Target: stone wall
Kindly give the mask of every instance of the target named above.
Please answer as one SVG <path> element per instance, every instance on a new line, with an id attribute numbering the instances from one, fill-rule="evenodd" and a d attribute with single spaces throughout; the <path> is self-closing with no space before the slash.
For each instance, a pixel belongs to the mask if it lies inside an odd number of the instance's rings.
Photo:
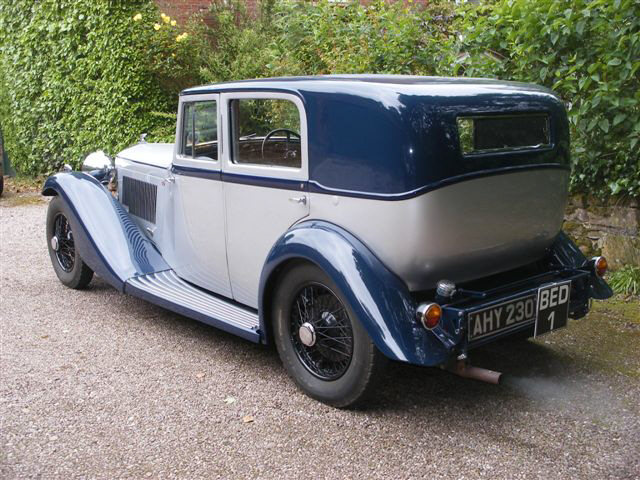
<path id="1" fill-rule="evenodd" d="M 565 216 L 564 230 L 574 239 L 587 256 L 604 255 L 607 259 L 611 269 L 617 269 L 624 265 L 631 265 L 640 266 L 640 206 L 638 201 L 622 201 L 607 204 L 587 196 L 575 196 L 570 199 Z"/>

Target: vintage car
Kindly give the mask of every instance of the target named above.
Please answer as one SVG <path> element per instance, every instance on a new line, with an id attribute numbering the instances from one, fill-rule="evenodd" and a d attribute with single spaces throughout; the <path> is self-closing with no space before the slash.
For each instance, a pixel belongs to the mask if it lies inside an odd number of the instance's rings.
<path id="1" fill-rule="evenodd" d="M 99 152 L 88 156 L 82 172 L 60 172 L 47 180 L 42 194 L 51 196 L 46 231 L 52 265 L 61 282 L 74 289 L 86 287 L 94 273 L 117 289 L 258 343 L 275 343 L 285 368 L 301 389 L 314 398 L 338 407 L 351 406 L 373 391 L 387 359 L 425 366 L 443 366 L 462 376 L 498 383 L 499 373 L 466 364 L 470 349 L 509 336 L 530 337 L 557 329 L 588 313 L 591 298 L 606 299 L 612 292 L 602 278 L 607 266 L 603 257 L 587 259 L 561 230 L 569 180 L 569 129 L 564 105 L 551 91 L 534 85 L 478 79 L 346 75 L 241 81 L 190 88 L 180 94 L 175 144 L 139 143 L 117 154 L 114 162 Z"/>

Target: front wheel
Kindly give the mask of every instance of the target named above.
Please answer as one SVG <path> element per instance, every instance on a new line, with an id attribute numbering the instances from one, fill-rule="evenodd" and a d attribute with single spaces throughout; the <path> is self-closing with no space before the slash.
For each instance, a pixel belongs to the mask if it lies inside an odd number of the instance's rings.
<path id="1" fill-rule="evenodd" d="M 69 219 L 68 208 L 57 195 L 50 202 L 47 214 L 46 236 L 49 253 L 54 270 L 61 283 L 68 287 L 75 289 L 83 289 L 89 284 L 93 276 L 93 272 L 83 261 L 75 247 L 75 240 Z"/>
<path id="2" fill-rule="evenodd" d="M 345 298 L 333 281 L 320 268 L 310 264 L 299 264 L 284 274 L 273 301 L 272 317 L 275 342 L 281 359 L 287 371 L 301 389 L 310 396 L 329 405 L 342 408 L 352 406 L 363 401 L 373 390 L 384 369 L 386 358 L 376 348 Z"/>

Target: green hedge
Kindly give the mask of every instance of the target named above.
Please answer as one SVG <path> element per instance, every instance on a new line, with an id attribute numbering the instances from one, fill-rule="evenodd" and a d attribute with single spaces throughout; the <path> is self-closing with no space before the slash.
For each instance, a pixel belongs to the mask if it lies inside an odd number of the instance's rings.
<path id="1" fill-rule="evenodd" d="M 15 0 L 0 4 L 0 120 L 10 158 L 18 171 L 28 174 L 46 173 L 57 170 L 66 162 L 77 166 L 87 153 L 100 148 L 112 153 L 134 142 L 142 132 L 153 131 L 167 124 L 166 119 L 154 112 L 170 112 L 175 111 L 177 91 L 192 80 L 191 66 L 182 62 L 188 42 L 174 40 L 181 32 L 178 26 L 164 21 L 151 2 L 109 2 L 85 0 Z"/>
<path id="2" fill-rule="evenodd" d="M 567 106 L 572 132 L 573 190 L 602 196 L 620 194 L 640 197 L 640 0 L 503 0 L 483 7 L 464 8 L 460 12 L 458 29 L 462 35 L 456 73 L 475 76 L 487 76 L 532 82 L 548 86 L 563 98 Z"/>
<path id="3" fill-rule="evenodd" d="M 566 101 L 572 128 L 573 192 L 640 197 L 640 2 L 634 0 L 500 0 L 478 4 L 457 4 L 443 0 L 431 0 L 426 7 L 380 1 L 364 6 L 356 2 L 338 5 L 322 0 L 316 3 L 285 0 L 262 0 L 257 18 L 247 13 L 242 0 L 214 0 L 211 9 L 211 21 L 192 26 L 188 38 L 175 39 L 184 30 L 161 17 L 149 0 L 136 5 L 76 0 L 16 1 L 0 10 L 0 118 L 10 155 L 20 171 L 31 174 L 55 170 L 63 163 L 76 163 L 88 152 L 101 147 L 112 153 L 132 142 L 143 132 L 152 132 L 157 140 L 172 140 L 177 92 L 186 85 L 267 76 L 336 73 L 382 73 L 483 76 L 540 83 L 552 88 Z"/>
<path id="4" fill-rule="evenodd" d="M 339 6 L 323 1 L 317 3 L 263 0 L 258 20 L 249 17 L 240 2 L 218 1 L 212 7 L 214 26 L 205 30 L 203 37 L 214 47 L 203 61 L 202 76 L 208 81 L 280 75 L 366 72 L 429 75 L 459 75 L 488 77 L 537 83 L 551 87 L 566 102 L 572 130 L 572 190 L 602 196 L 617 195 L 640 196 L 640 2 L 636 0 L 505 0 L 455 6 L 452 2 L 433 0 L 424 8 L 380 1 L 364 6 L 356 2 Z"/>

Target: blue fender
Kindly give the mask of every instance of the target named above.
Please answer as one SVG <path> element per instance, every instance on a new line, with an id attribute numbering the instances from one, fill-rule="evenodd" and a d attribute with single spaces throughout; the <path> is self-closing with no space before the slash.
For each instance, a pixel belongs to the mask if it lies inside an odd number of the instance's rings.
<path id="1" fill-rule="evenodd" d="M 556 238 L 551 247 L 551 251 L 555 258 L 564 266 L 577 269 L 590 269 L 589 261 L 574 242 L 569 238 L 567 234 L 561 231 Z M 607 284 L 605 280 L 592 273 L 589 277 L 589 296 L 592 298 L 602 300 L 610 298 L 613 294 L 611 287 Z"/>
<path id="2" fill-rule="evenodd" d="M 309 221 L 294 226 L 279 239 L 270 251 L 261 274 L 259 294 L 260 332 L 268 332 L 269 299 L 277 274 L 277 268 L 292 259 L 302 259 L 314 263 L 333 279 L 345 296 L 374 343 L 381 352 L 391 359 L 422 365 L 435 365 L 443 363 L 448 357 L 453 343 L 447 347 L 437 332 L 424 329 L 415 319 L 416 305 L 404 283 L 381 262 L 360 240 L 340 227 L 324 221 Z"/>
<path id="3" fill-rule="evenodd" d="M 81 257 L 94 272 L 118 290 L 123 291 L 125 282 L 132 277 L 170 269 L 155 247 L 132 220 L 119 202 L 91 175 L 79 172 L 56 173 L 47 179 L 43 188 L 42 194 L 48 196 L 58 195 L 68 206 L 75 244 Z"/>

